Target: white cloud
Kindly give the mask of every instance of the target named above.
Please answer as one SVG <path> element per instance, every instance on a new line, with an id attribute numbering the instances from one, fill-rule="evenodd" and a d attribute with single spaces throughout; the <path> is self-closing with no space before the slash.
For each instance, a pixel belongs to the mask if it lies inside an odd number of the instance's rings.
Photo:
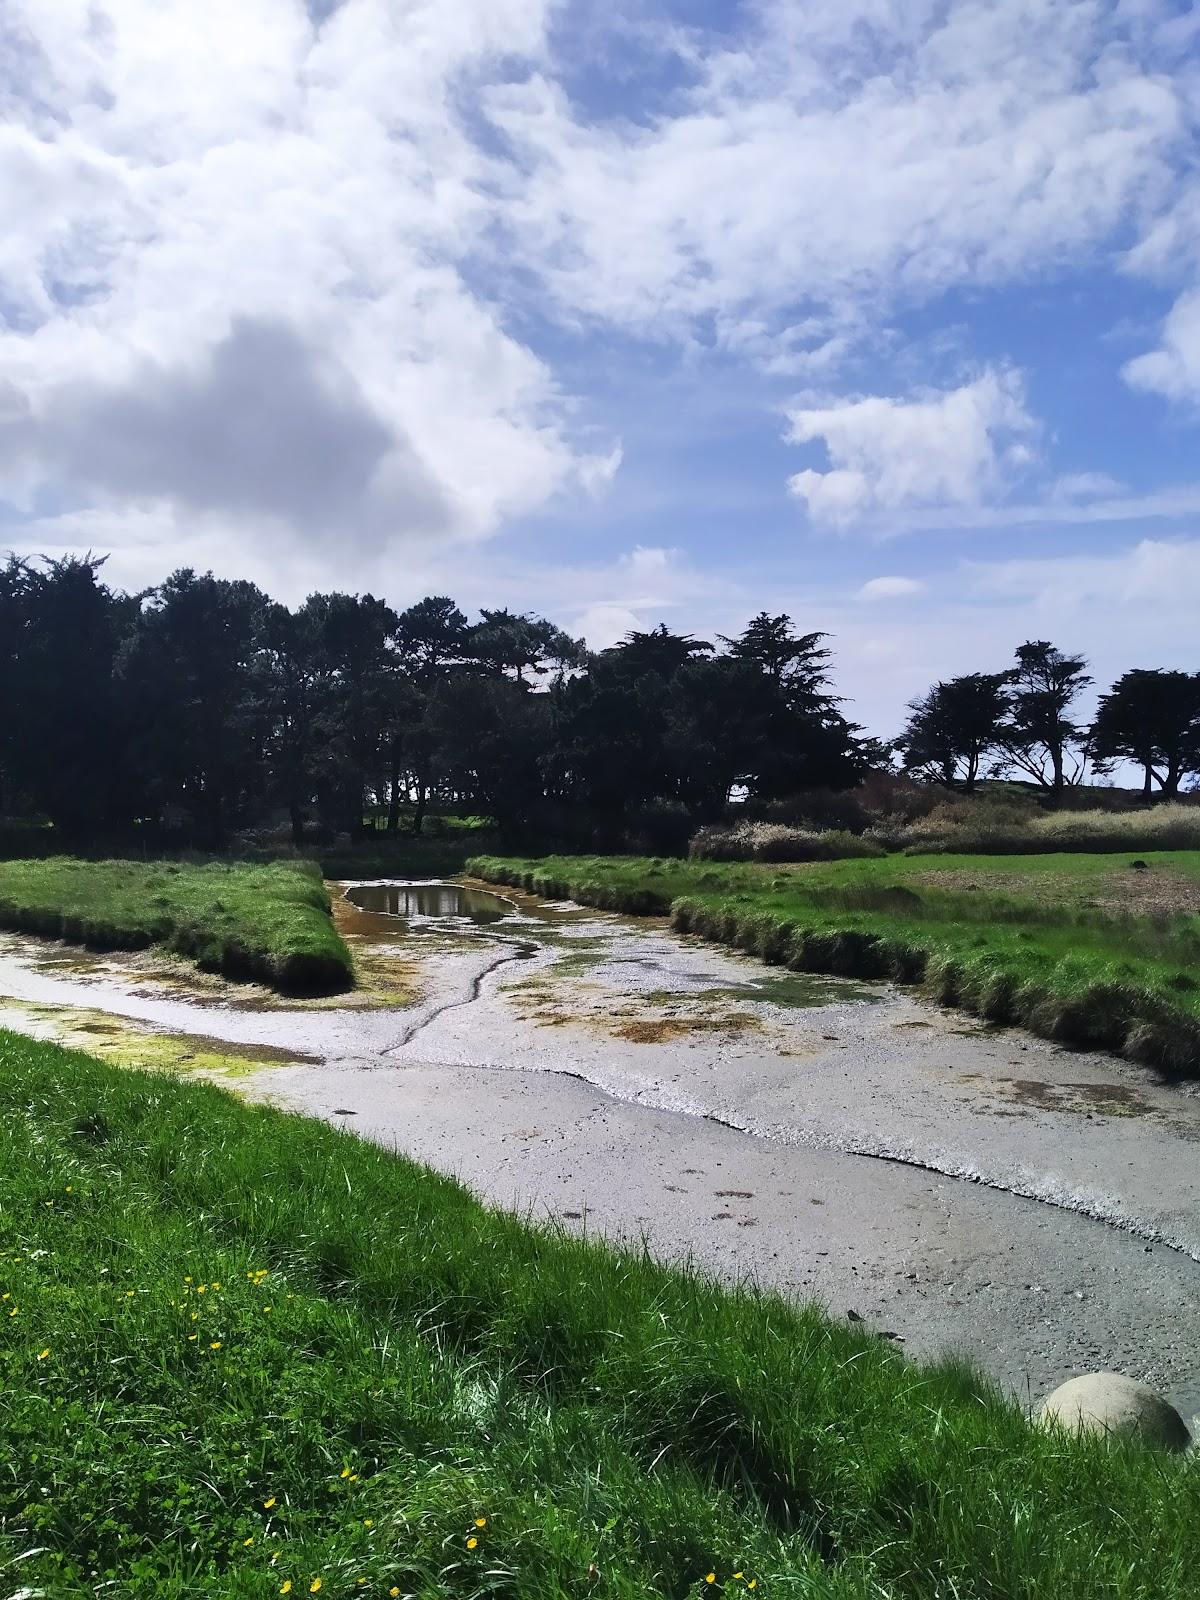
<path id="1" fill-rule="evenodd" d="M 926 586 L 921 581 L 902 576 L 879 576 L 864 583 L 857 592 L 855 598 L 863 601 L 872 602 L 910 598 L 924 592 Z"/>
<path id="2" fill-rule="evenodd" d="M 922 394 L 907 401 L 878 395 L 790 411 L 788 440 L 800 444 L 823 442 L 831 465 L 827 470 L 804 469 L 787 480 L 790 493 L 804 502 L 815 523 L 846 527 L 869 513 L 883 513 L 915 506 L 974 506 L 1003 487 L 1006 477 L 1005 450 L 1014 436 L 1032 431 L 1035 423 L 1025 407 L 1020 376 L 1013 371 L 988 369 L 977 379 L 953 390 Z"/>
<path id="3" fill-rule="evenodd" d="M 1200 401 L 1200 289 L 1192 289 L 1179 297 L 1163 324 L 1161 346 L 1128 362 L 1123 369 L 1126 380 L 1135 388 L 1159 393 L 1175 401 Z"/>
<path id="4" fill-rule="evenodd" d="M 582 119 L 549 72 L 491 90 L 484 101 L 527 169 L 508 220 L 527 256 L 536 259 L 565 316 L 592 314 L 654 336 L 687 336 L 711 317 L 724 340 L 757 339 L 770 360 L 770 336 L 815 314 L 812 333 L 792 338 L 788 360 L 820 359 L 831 338 L 823 322 L 877 325 L 895 303 L 927 298 L 949 287 L 1011 281 L 1048 266 L 1074 264 L 1171 187 L 1171 160 L 1187 139 L 1180 94 L 1144 39 L 1122 40 L 1108 6 L 1041 0 L 959 0 L 952 5 L 818 4 L 763 0 L 737 35 L 666 33 L 662 44 L 690 76 L 690 88 L 635 123 Z"/>
<path id="5" fill-rule="evenodd" d="M 541 60 L 551 0 L 467 0 L 450 8 L 429 0 L 346 0 L 340 7 L 265 0 L 9 0 L 0 32 L 0 186 L 17 199 L 0 245 L 0 363 L 9 387 L 0 410 L 0 452 L 11 493 L 29 502 L 41 483 L 103 508 L 143 504 L 225 521 L 230 548 L 286 535 L 325 549 L 425 537 L 480 537 L 569 487 L 596 492 L 617 469 L 620 451 L 583 442 L 549 368 L 505 329 L 499 309 L 471 286 L 461 266 L 491 225 L 487 186 L 494 161 L 464 131 L 457 94 L 511 55 Z"/>

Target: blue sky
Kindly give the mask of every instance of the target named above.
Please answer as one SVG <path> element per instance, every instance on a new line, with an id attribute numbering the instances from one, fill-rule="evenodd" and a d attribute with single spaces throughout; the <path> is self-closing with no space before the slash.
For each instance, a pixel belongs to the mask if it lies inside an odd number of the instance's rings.
<path id="1" fill-rule="evenodd" d="M 733 632 L 762 607 L 833 634 L 839 685 L 874 732 L 896 732 L 907 700 L 939 675 L 1002 666 L 1027 636 L 1088 653 L 1100 688 L 1128 665 L 1195 666 L 1200 572 L 1200 171 L 1200 16 L 1177 0 L 864 0 L 584 4 L 568 0 L 9 0 L 0 23 L 0 187 L 9 224 L 0 243 L 0 543 L 22 552 L 107 551 L 112 581 L 142 587 L 181 563 L 251 578 L 288 601 L 316 588 L 370 589 L 401 605 L 432 591 L 544 611 L 597 646 L 660 620 L 707 635 Z"/>

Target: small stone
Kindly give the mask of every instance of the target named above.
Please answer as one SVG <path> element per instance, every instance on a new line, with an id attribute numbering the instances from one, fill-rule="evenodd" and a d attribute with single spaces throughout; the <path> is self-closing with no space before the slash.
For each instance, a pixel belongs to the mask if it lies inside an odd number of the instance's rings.
<path id="1" fill-rule="evenodd" d="M 1121 1374 L 1103 1371 L 1081 1375 L 1060 1385 L 1039 1406 L 1034 1419 L 1043 1426 L 1055 1422 L 1075 1432 L 1137 1438 L 1147 1445 L 1171 1451 L 1184 1451 L 1190 1443 L 1190 1433 L 1176 1409 L 1148 1386 Z"/>

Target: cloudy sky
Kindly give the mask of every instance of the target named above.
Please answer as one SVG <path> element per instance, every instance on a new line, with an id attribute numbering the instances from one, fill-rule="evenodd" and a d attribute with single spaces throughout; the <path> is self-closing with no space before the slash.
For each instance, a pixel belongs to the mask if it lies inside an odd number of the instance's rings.
<path id="1" fill-rule="evenodd" d="M 763 606 L 834 635 L 840 685 L 875 732 L 897 732 L 905 700 L 938 675 L 1005 666 L 1015 643 L 1037 636 L 1089 653 L 1101 681 L 1130 665 L 1196 666 L 1200 589 L 1200 12 L 1183 0 L 198 0 L 2 0 L 0 21 L 0 550 L 110 552 L 109 579 L 140 588 L 181 564 L 251 578 L 289 602 L 317 588 L 369 589 L 401 606 L 431 591 L 543 611 L 597 646 L 652 623 L 729 634 Z"/>

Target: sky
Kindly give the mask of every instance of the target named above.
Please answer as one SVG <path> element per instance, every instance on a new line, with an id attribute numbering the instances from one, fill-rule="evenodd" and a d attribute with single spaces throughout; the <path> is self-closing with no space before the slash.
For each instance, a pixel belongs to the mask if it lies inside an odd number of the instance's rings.
<path id="1" fill-rule="evenodd" d="M 401 607 L 431 592 L 546 614 L 597 649 L 660 621 L 707 638 L 734 633 L 762 608 L 831 635 L 837 686 L 871 732 L 895 735 L 909 699 L 940 677 L 1008 666 L 1016 644 L 1039 637 L 1088 656 L 1099 690 L 1129 666 L 1200 667 L 1200 8 L 1169 0 L 205 0 L 1 0 L 0 22 L 0 551 L 107 554 L 108 581 L 140 590 L 181 565 L 254 580 L 288 603 L 319 589 L 370 591 Z"/>

